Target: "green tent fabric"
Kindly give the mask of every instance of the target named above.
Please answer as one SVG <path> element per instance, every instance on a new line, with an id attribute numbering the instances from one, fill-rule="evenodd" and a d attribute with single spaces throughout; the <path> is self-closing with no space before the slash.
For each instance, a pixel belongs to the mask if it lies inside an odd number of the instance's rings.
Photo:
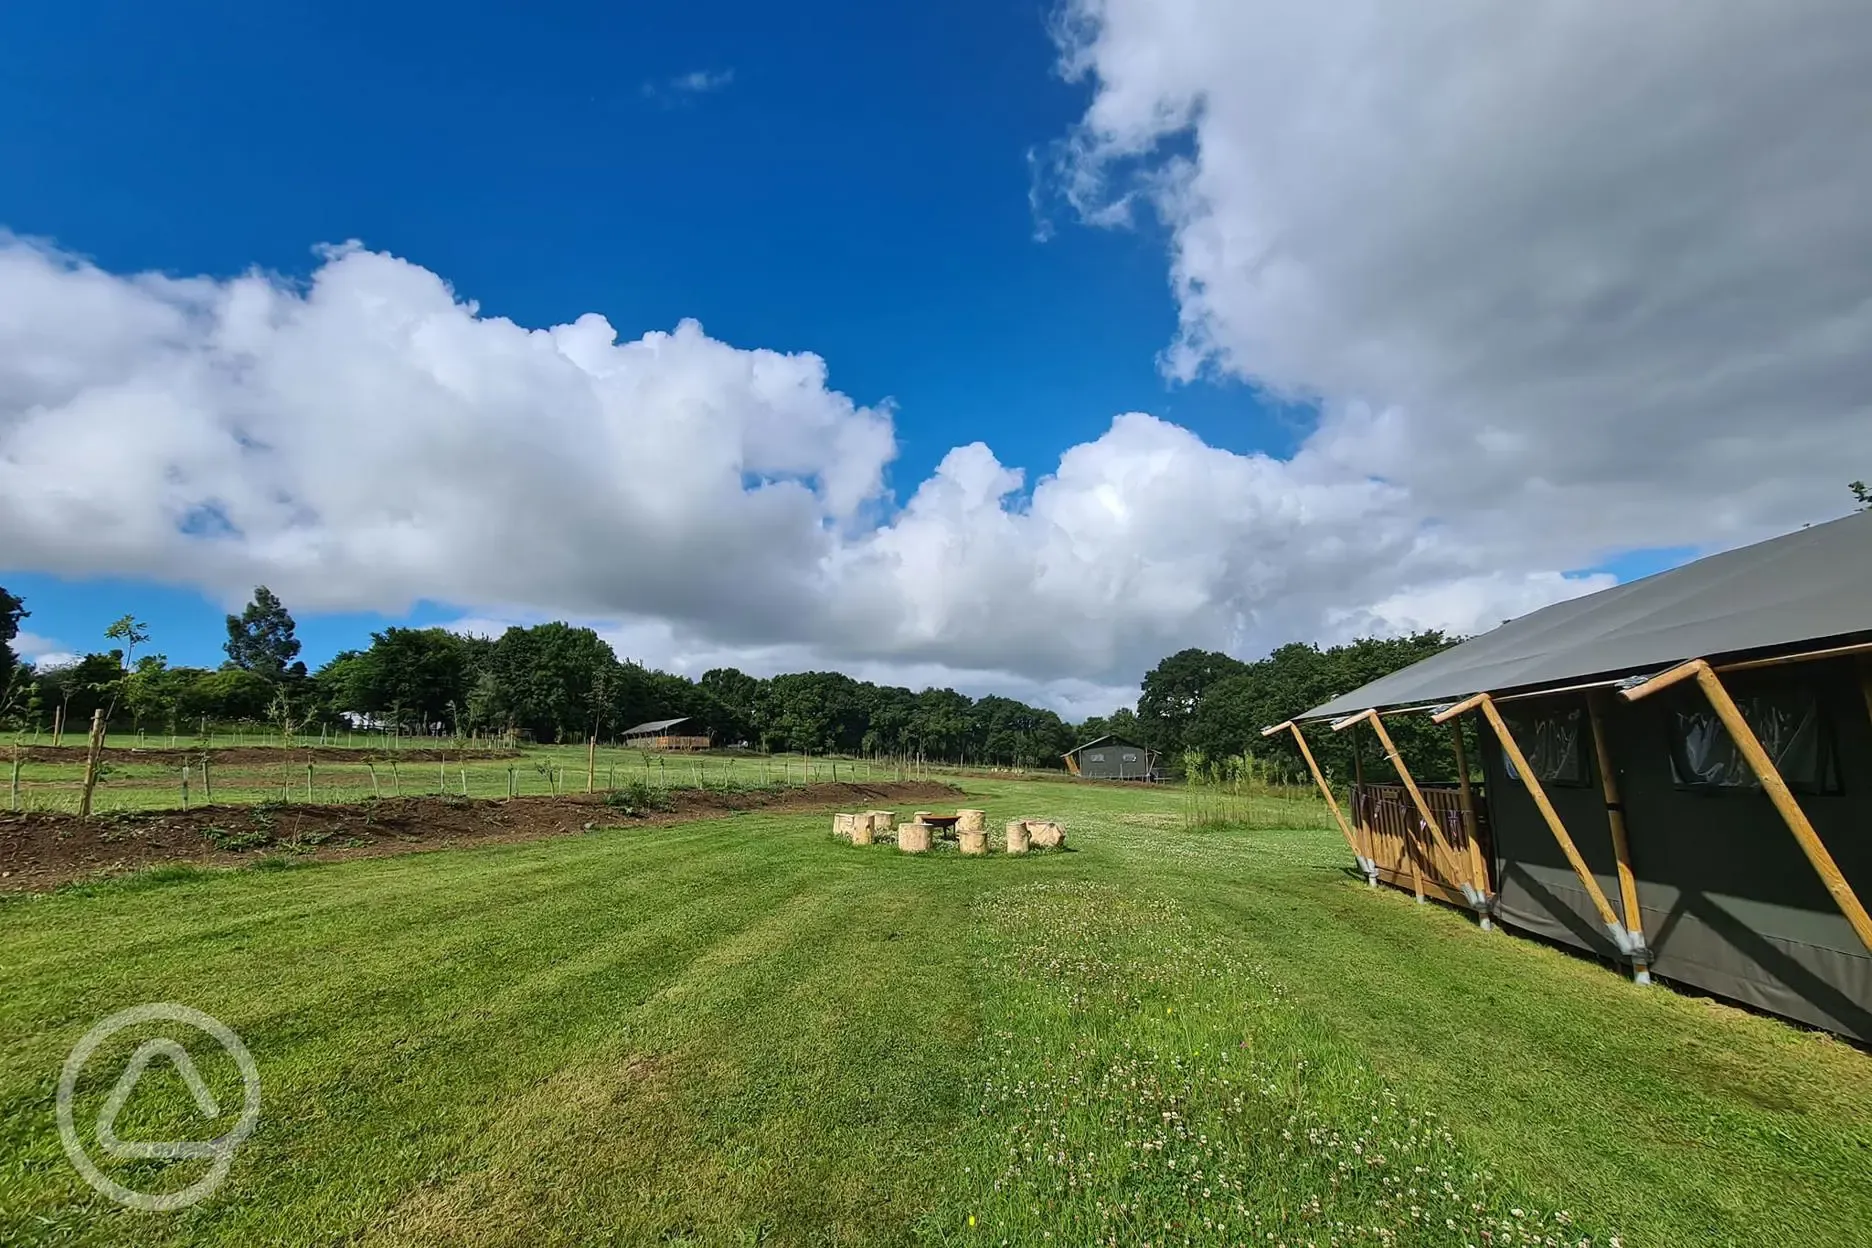
<path id="1" fill-rule="evenodd" d="M 1685 660 L 1824 641 L 1872 632 L 1872 511 L 1813 526 L 1770 540 L 1707 557 L 1676 569 L 1544 608 L 1318 706 L 1298 719 L 1336 718 L 1370 708 L 1398 707 L 1452 700 L 1480 692 L 1505 692 L 1662 669 Z"/>

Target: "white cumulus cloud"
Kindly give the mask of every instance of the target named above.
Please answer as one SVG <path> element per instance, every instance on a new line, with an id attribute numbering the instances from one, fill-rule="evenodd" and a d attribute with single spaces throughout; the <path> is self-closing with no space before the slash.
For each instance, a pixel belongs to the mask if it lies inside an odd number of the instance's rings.
<path id="1" fill-rule="evenodd" d="M 1092 104 L 1055 156 L 1059 184 L 1085 219 L 1115 226 L 1154 212 L 1170 230 L 1169 271 L 1182 325 L 1163 362 L 1174 379 L 1221 373 L 1320 407 L 1320 422 L 1301 454 L 1324 479 L 1380 478 L 1404 495 L 1389 520 L 1533 588 L 1543 569 L 1580 567 L 1627 548 L 1739 544 L 1845 511 L 1844 483 L 1872 461 L 1872 106 L 1872 7 L 1846 0 L 1710 6 L 1679 0 L 1625 6 L 1565 0 L 1305 3 L 1300 0 L 1069 0 L 1057 25 L 1065 73 L 1092 86 Z M 1483 578 L 1426 596 L 1407 587 L 1337 605 L 1398 620 L 1454 618 L 1533 599 Z"/>
<path id="2" fill-rule="evenodd" d="M 258 273 L 227 279 L 111 274 L 47 244 L 0 236 L 0 569 L 155 577 L 235 602 L 264 581 L 296 609 L 401 611 L 419 599 L 454 604 L 473 630 L 561 615 L 597 626 L 625 656 L 692 673 L 723 663 L 761 672 L 835 667 L 871 680 L 1010 693 L 1081 715 L 1127 701 L 1140 673 L 1170 650 L 1197 644 L 1254 656 L 1281 642 L 1435 626 L 1465 631 L 1608 582 L 1561 575 L 1592 552 L 1645 542 L 1629 522 L 1658 490 L 1675 499 L 1706 486 L 1669 459 L 1591 484 L 1560 473 L 1552 429 L 1507 409 L 1472 427 L 1439 406 L 1426 415 L 1378 386 L 1382 407 L 1346 398 L 1293 458 L 1228 452 L 1147 413 L 1126 413 L 1035 478 L 978 443 L 954 449 L 925 481 L 892 483 L 893 411 L 834 390 L 821 358 L 723 344 L 693 322 L 624 340 L 595 313 L 543 329 L 488 316 L 419 264 L 351 244 L 325 249 L 303 280 Z M 1790 518 L 1784 488 L 1736 493 L 1672 531 L 1674 540 L 1714 540 Z M 1838 466 L 1788 449 L 1820 428 L 1809 398 L 1776 434 L 1727 452 L 1765 464 L 1803 464 L 1808 488 Z M 1510 467 L 1535 454 L 1557 470 L 1483 488 L 1461 476 L 1491 454 Z M 1220 336 L 1186 308 L 1191 348 L 1234 368 Z M 1110 172 L 1091 130 L 1079 140 L 1085 178 Z"/>

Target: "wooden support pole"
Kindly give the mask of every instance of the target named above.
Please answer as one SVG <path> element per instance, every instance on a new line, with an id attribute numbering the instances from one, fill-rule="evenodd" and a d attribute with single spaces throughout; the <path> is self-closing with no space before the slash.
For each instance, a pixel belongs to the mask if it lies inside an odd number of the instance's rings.
<path id="1" fill-rule="evenodd" d="M 1312 753 L 1299 725 L 1290 720 L 1282 724 L 1262 729 L 1262 736 L 1267 737 L 1284 730 L 1290 731 L 1311 774 L 1362 871 L 1369 877 L 1375 871 L 1370 860 L 1362 851 Z"/>
<path id="2" fill-rule="evenodd" d="M 1360 803 L 1365 792 L 1360 739 L 1356 733 L 1351 739 L 1353 767 L 1353 823 L 1363 842 L 1365 857 L 1373 863 L 1374 873 L 1367 878 L 1371 887 L 1377 886 L 1374 836 L 1371 827 L 1365 819 Z"/>
<path id="3" fill-rule="evenodd" d="M 20 810 L 20 793 L 21 747 L 17 737 L 12 751 L 11 774 L 9 793 L 9 810 L 16 813 Z"/>
<path id="4" fill-rule="evenodd" d="M 1872 919 L 1810 823 L 1773 762 L 1713 669 L 1702 659 L 1688 662 L 1623 693 L 1632 702 L 1686 678 L 1694 678 L 1781 816 L 1828 891 L 1866 948 L 1872 952 Z"/>
<path id="5" fill-rule="evenodd" d="M 209 758 L 205 752 L 201 761 L 201 777 L 204 805 L 212 805 L 212 785 L 210 773 Z"/>
<path id="6" fill-rule="evenodd" d="M 1615 946 L 1625 955 L 1632 956 L 1637 947 L 1581 855 L 1491 697 L 1481 694 L 1437 713 L 1434 717 L 1440 721 L 1451 719 L 1470 708 L 1479 707 L 1584 888 Z"/>
<path id="7" fill-rule="evenodd" d="M 595 733 L 590 737 L 588 744 L 587 775 L 586 793 L 590 794 L 594 792 L 595 784 L 595 756 L 597 741 L 597 737 Z"/>
<path id="8" fill-rule="evenodd" d="M 98 778 L 98 768 L 105 733 L 104 714 L 102 708 L 97 708 L 94 713 L 88 744 L 79 813 L 80 818 L 88 818 L 91 812 L 95 785 Z"/>
<path id="9" fill-rule="evenodd" d="M 1643 923 L 1635 876 L 1631 864 L 1628 840 L 1621 795 L 1604 724 L 1604 691 L 1593 691 L 1588 694 L 1588 708 L 1597 764 L 1617 866 L 1625 925 L 1636 947 L 1633 957 L 1634 980 L 1647 985 L 1650 981 L 1648 950 L 1644 946 Z"/>
<path id="10" fill-rule="evenodd" d="M 1479 895 L 1485 902 L 1490 893 L 1488 869 L 1482 856 L 1467 757 L 1460 721 L 1451 724 L 1454 753 L 1459 783 L 1459 800 L 1470 868 Z M 1487 910 L 1478 905 L 1481 928 L 1491 930 L 1491 918 Z"/>

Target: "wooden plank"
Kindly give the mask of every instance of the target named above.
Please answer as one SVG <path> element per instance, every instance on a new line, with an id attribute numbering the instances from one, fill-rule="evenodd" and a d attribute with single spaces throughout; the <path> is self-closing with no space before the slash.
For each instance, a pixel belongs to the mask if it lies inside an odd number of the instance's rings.
<path id="1" fill-rule="evenodd" d="M 1790 789 L 1714 670 L 1701 659 L 1681 666 L 1690 671 L 1796 840 L 1830 894 L 1868 951 L 1872 951 L 1872 919 L 1803 812 Z M 1626 692 L 1626 698 L 1634 701 L 1651 693 L 1673 671 Z"/>
<path id="2" fill-rule="evenodd" d="M 1631 865 L 1628 837 L 1620 791 L 1604 724 L 1604 692 L 1596 691 L 1588 695 L 1589 719 L 1594 742 L 1595 754 L 1616 861 L 1625 925 L 1640 951 L 1634 958 L 1634 978 L 1641 983 L 1649 983 L 1648 952 L 1644 950 L 1643 922 L 1635 875 Z"/>

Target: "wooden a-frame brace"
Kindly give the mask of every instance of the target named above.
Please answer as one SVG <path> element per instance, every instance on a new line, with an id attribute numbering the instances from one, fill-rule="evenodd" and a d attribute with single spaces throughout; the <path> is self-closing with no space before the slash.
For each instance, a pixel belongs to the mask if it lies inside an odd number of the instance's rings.
<path id="1" fill-rule="evenodd" d="M 1614 910 L 1577 848 L 1490 695 L 1483 692 L 1434 713 L 1433 718 L 1438 723 L 1448 722 L 1472 709 L 1480 709 L 1585 890 L 1615 946 L 1626 956 L 1636 958 L 1644 951 Z"/>
<path id="2" fill-rule="evenodd" d="M 1291 720 L 1261 730 L 1264 739 L 1285 730 L 1290 731 L 1311 774 L 1362 871 L 1370 882 L 1375 882 L 1376 872 L 1375 863 L 1366 850 L 1362 849 L 1354 832 L 1344 816 L 1312 753 L 1299 725 Z"/>
<path id="3" fill-rule="evenodd" d="M 1355 726 L 1361 722 L 1370 722 L 1383 750 L 1410 796 L 1418 814 L 1423 831 L 1433 847 L 1448 878 L 1457 882 L 1473 908 L 1485 916 L 1489 905 L 1485 879 L 1469 880 L 1467 871 L 1460 869 L 1446 850 L 1442 839 L 1436 831 L 1439 825 L 1384 724 L 1378 710 L 1369 709 L 1330 724 L 1335 733 Z M 1422 904 L 1424 900 L 1418 854 L 1411 838 L 1407 836 L 1406 843 L 1412 850 L 1413 877 L 1416 900 Z"/>
<path id="4" fill-rule="evenodd" d="M 1695 680 L 1828 891 L 1868 951 L 1872 951 L 1872 919 L 1831 856 L 1763 746 L 1709 663 L 1697 658 L 1659 674 L 1623 692 L 1624 698 L 1633 702 L 1688 679 Z M 1867 688 L 1868 710 L 1872 714 L 1872 688 Z"/>

